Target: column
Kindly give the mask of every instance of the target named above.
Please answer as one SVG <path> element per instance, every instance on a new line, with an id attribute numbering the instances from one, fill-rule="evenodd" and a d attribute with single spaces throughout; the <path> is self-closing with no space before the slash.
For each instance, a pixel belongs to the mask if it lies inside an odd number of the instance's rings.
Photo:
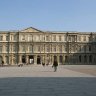
<path id="1" fill-rule="evenodd" d="M 37 55 L 34 55 L 34 65 L 37 65 Z"/>
<path id="2" fill-rule="evenodd" d="M 59 61 L 59 55 L 57 55 L 57 59 L 58 65 L 60 64 Z"/>
<path id="3" fill-rule="evenodd" d="M 22 63 L 22 55 L 19 55 L 19 63 Z"/>
<path id="4" fill-rule="evenodd" d="M 26 54 L 26 64 L 29 64 L 28 54 L 27 56 Z"/>

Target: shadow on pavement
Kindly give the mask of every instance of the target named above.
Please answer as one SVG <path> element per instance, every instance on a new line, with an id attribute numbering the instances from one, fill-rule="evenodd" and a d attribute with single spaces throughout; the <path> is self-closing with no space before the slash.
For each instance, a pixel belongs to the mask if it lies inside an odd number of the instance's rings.
<path id="1" fill-rule="evenodd" d="M 96 96 L 96 78 L 92 77 L 94 78 L 87 77 L 89 78 L 81 77 L 73 77 L 75 78 L 71 77 L 15 77 L 13 78 L 0 78 L 0 96 Z"/>

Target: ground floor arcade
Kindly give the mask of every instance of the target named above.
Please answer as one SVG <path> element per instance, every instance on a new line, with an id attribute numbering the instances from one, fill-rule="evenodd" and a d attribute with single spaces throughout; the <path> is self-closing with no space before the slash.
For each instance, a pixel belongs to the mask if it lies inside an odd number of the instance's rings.
<path id="1" fill-rule="evenodd" d="M 1 64 L 3 60 L 4 62 L 4 64 L 7 65 L 15 65 L 20 63 L 27 64 L 43 64 L 41 63 L 49 64 L 53 64 L 54 58 L 56 58 L 58 62 L 58 64 L 95 64 L 96 62 L 96 57 L 95 53 L 94 55 L 86 54 L 88 55 L 82 54 L 74 54 L 76 55 L 71 54 L 67 55 L 69 54 L 10 54 L 8 55 L 4 54 L 0 56 L 0 64 Z"/>

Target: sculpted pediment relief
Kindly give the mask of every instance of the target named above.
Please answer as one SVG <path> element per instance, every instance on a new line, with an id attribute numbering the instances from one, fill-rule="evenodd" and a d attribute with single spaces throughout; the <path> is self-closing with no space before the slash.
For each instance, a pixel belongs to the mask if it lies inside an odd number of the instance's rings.
<path id="1" fill-rule="evenodd" d="M 32 27 L 30 27 L 28 28 L 20 31 L 23 32 L 41 32 L 41 31 Z"/>

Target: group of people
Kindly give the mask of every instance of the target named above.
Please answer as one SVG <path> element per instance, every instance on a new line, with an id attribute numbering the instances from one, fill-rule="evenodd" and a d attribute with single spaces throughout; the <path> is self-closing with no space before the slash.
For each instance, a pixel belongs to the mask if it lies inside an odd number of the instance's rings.
<path id="1" fill-rule="evenodd" d="M 54 59 L 54 61 L 52 67 L 53 69 L 54 67 L 54 72 L 58 71 L 57 70 L 58 64 L 57 59 Z M 45 66 L 45 63 L 42 63 L 43 66 Z M 47 64 L 46 64 L 47 66 L 49 65 Z"/>
<path id="2" fill-rule="evenodd" d="M 54 61 L 52 67 L 53 69 L 54 67 L 54 72 L 58 71 L 57 70 L 58 64 L 57 59 L 54 59 Z M 2 67 L 4 65 L 4 61 L 2 61 Z M 23 66 L 21 63 L 19 66 L 18 64 L 18 67 Z M 43 66 L 45 66 L 45 63 L 42 63 Z M 47 64 L 46 64 L 47 66 L 49 65 Z"/>

